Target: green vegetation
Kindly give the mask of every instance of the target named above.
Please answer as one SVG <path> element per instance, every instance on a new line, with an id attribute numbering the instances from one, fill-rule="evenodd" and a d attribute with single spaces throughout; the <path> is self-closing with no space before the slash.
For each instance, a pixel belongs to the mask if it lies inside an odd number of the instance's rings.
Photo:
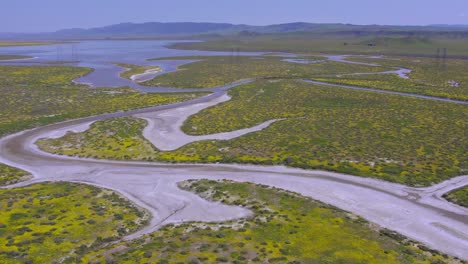
<path id="1" fill-rule="evenodd" d="M 413 69 L 409 75 L 410 79 L 404 79 L 394 75 L 368 75 L 340 76 L 335 75 L 327 77 L 315 78 L 320 81 L 382 89 L 434 96 L 468 101 L 468 60 L 415 58 L 393 57 L 386 57 L 383 59 L 368 59 L 360 57 L 349 57 L 348 60 L 371 63 L 376 63 L 388 67 L 399 67 Z"/>
<path id="2" fill-rule="evenodd" d="M 27 42 L 9 41 L 0 41 L 0 47 L 20 46 L 36 46 L 51 45 L 58 44 L 61 42 Z"/>
<path id="3" fill-rule="evenodd" d="M 210 108 L 190 117 L 182 127 L 186 133 L 198 135 L 230 131 L 252 126 L 272 119 L 287 118 L 264 130 L 227 141 L 203 141 L 190 144 L 172 152 L 160 152 L 151 147 L 141 135 L 146 121 L 131 118 L 106 120 L 95 123 L 91 129 L 80 134 L 70 133 L 63 138 L 42 140 L 38 143 L 43 150 L 59 154 L 111 159 L 157 160 L 173 162 L 209 162 L 271 164 L 280 164 L 309 169 L 322 169 L 375 178 L 411 185 L 429 185 L 461 174 L 468 168 L 467 147 L 465 132 L 467 124 L 467 106 L 420 99 L 333 87 L 324 87 L 291 80 L 263 80 L 234 88 L 229 92 L 233 99 L 220 105 Z"/>
<path id="4" fill-rule="evenodd" d="M 2 95 L 0 99 L 0 136 L 15 132 L 36 126 L 69 119 L 117 111 L 134 109 L 177 102 L 191 99 L 196 95 L 190 94 L 145 94 L 129 88 L 109 88 L 91 89 L 84 85 L 73 84 L 72 80 L 89 73 L 91 69 L 85 68 L 61 66 L 41 66 L 33 67 L 11 66 L 0 66 L 0 91 Z"/>
<path id="5" fill-rule="evenodd" d="M 466 61 L 449 59 L 445 65 L 433 66 L 430 60 L 422 59 L 418 62 L 403 58 L 398 62 L 386 60 L 378 67 L 330 62 L 319 62 L 307 65 L 284 62 L 277 56 L 257 57 L 190 57 L 202 60 L 182 67 L 183 71 L 160 76 L 144 83 L 150 85 L 185 87 L 211 87 L 247 78 L 265 79 L 230 90 L 233 100 L 205 110 L 187 120 L 183 128 L 187 133 L 197 135 L 228 131 L 255 125 L 271 119 L 286 118 L 265 130 L 228 141 L 206 141 L 193 143 L 171 152 L 160 152 L 140 135 L 147 121 L 130 117 L 108 119 L 94 123 L 89 130 L 82 133 L 70 133 L 59 139 L 45 139 L 38 142 L 41 148 L 52 153 L 95 158 L 181 162 L 209 162 L 275 164 L 311 169 L 323 169 L 376 178 L 412 185 L 428 185 L 460 174 L 468 168 L 466 131 L 468 114 L 466 106 L 341 88 L 312 85 L 289 79 L 312 78 L 335 82 L 467 100 Z M 309 263 L 439 263 L 455 261 L 391 231 L 377 227 L 356 216 L 290 192 L 247 183 L 217 182 L 204 180 L 183 182 L 180 186 L 211 200 L 247 207 L 255 213 L 254 217 L 223 223 L 189 223 L 167 226 L 154 233 L 133 241 L 108 244 L 136 230 L 147 222 L 148 215 L 112 191 L 71 183 L 50 183 L 9 190 L 0 190 L 0 263 L 142 263 L 197 263 L 202 262 Z M 195 98 L 194 94 L 144 94 L 129 88 L 110 88 L 91 89 L 83 85 L 72 84 L 71 80 L 89 73 L 91 69 L 71 67 L 32 67 L 0 66 L 0 136 L 36 126 L 74 118 L 177 102 Z M 329 76 L 358 72 L 384 71 L 396 66 L 414 69 L 411 80 L 404 80 L 390 75 L 341 77 Z M 0 164 L 0 185 L 15 183 L 30 177 L 28 173 Z M 466 205 L 467 187 L 448 194 L 447 199 Z M 125 78 L 149 70 L 146 66 L 117 64 L 130 70 L 121 74 Z M 427 45 L 420 40 L 407 45 L 428 54 L 436 45 L 432 40 Z M 352 52 L 374 53 L 377 47 L 369 47 L 363 42 L 347 47 Z M 315 47 L 307 40 L 297 40 L 296 50 Z M 401 52 L 392 44 L 384 52 Z M 458 87 L 446 86 L 449 80 L 460 82 Z M 326 47 L 330 52 L 338 47 L 336 43 Z M 277 45 L 281 51 L 280 41 L 268 45 Z M 321 56 L 308 59 L 322 60 Z"/>
<path id="6" fill-rule="evenodd" d="M 458 204 L 465 207 L 468 207 L 468 186 L 466 186 L 448 193 L 444 195 L 444 198 L 450 201 L 451 202 Z"/>
<path id="7" fill-rule="evenodd" d="M 141 83 L 142 85 L 155 86 L 187 88 L 202 88 L 218 86 L 234 82 L 242 79 L 257 78 L 311 78 L 332 73 L 335 74 L 343 74 L 357 72 L 376 72 L 390 70 L 390 68 L 382 67 L 376 67 L 361 65 L 352 65 L 336 62 L 327 61 L 322 57 L 306 57 L 315 62 L 307 65 L 282 61 L 284 58 L 274 56 L 252 57 L 236 56 L 238 57 L 191 57 L 161 58 L 164 59 L 192 59 L 201 61 L 188 64 L 179 67 L 180 71 L 161 75 L 151 80 Z"/>
<path id="8" fill-rule="evenodd" d="M 114 64 L 116 65 L 127 69 L 125 71 L 120 73 L 120 76 L 124 78 L 132 80 L 130 79 L 133 75 L 145 73 L 145 72 L 150 71 L 155 73 L 161 71 L 161 68 L 158 66 L 143 66 L 131 64 L 117 63 Z"/>
<path id="9" fill-rule="evenodd" d="M 355 91 L 339 88 L 313 86 L 297 82 L 264 82 L 244 86 L 231 91 L 232 101 L 205 110 L 187 120 L 183 128 L 188 134 L 205 134 L 238 129 L 276 118 L 289 118 L 262 132 L 248 135 L 228 142 L 198 142 L 179 151 L 189 153 L 194 149 L 193 153 L 211 153 L 211 156 L 224 156 L 222 160 L 232 158 L 234 162 L 243 162 L 284 164 L 297 167 L 331 170 L 364 176 L 378 177 L 387 180 L 411 185 L 422 184 L 427 185 L 461 174 L 468 166 L 468 160 L 465 154 L 468 147 L 465 135 L 468 110 L 465 106 L 391 95 L 385 95 L 372 92 Z M 225 148 L 230 149 L 223 155 Z"/>
<path id="10" fill-rule="evenodd" d="M 31 56 L 15 55 L 0 55 L 0 61 L 5 60 L 12 60 L 23 59 L 32 58 Z"/>
<path id="11" fill-rule="evenodd" d="M 361 57 L 350 57 L 349 60 L 381 64 L 381 67 L 350 64 L 328 61 L 322 57 L 298 57 L 302 59 L 311 60 L 311 64 L 301 64 L 286 62 L 281 57 L 269 56 L 261 57 L 187 57 L 183 59 L 195 59 L 200 61 L 181 66 L 180 71 L 159 76 L 151 80 L 142 83 L 143 85 L 188 88 L 186 87 L 200 88 L 217 86 L 249 78 L 267 79 L 282 78 L 295 79 L 302 78 L 334 83 L 367 87 L 448 98 L 463 100 L 468 100 L 468 60 L 440 59 L 394 57 L 382 59 L 368 59 Z M 412 69 L 409 79 L 403 79 L 394 74 L 362 75 L 345 75 L 352 73 L 369 73 L 382 72 L 395 69 L 397 67 Z"/>
<path id="12" fill-rule="evenodd" d="M 145 140 L 141 134 L 146 124 L 145 120 L 129 117 L 113 118 L 93 123 L 89 129 L 83 133 L 77 133 L 69 132 L 64 137 L 59 140 L 53 140 L 43 139 L 38 141 L 37 144 L 47 151 L 59 154 L 74 156 L 124 160 L 132 159 L 137 160 L 152 159 L 157 151 L 151 143 Z"/>
<path id="13" fill-rule="evenodd" d="M 449 57 L 468 57 L 468 50 L 466 46 L 467 37 L 451 38 L 442 36 L 438 37 L 400 36 L 395 36 L 391 37 L 370 35 L 359 36 L 359 31 L 356 35 L 348 34 L 337 35 L 332 37 L 328 37 L 320 34 L 316 35 L 304 33 L 270 34 L 260 35 L 206 38 L 206 42 L 180 43 L 176 43 L 170 46 L 170 48 L 196 50 L 227 51 L 240 49 L 242 51 L 256 51 L 260 52 L 269 51 L 273 52 L 310 53 L 356 54 L 372 54 L 424 56 L 435 56 L 438 48 L 447 48 L 447 53 Z"/>
<path id="14" fill-rule="evenodd" d="M 3 164 L 0 164 L 0 186 L 8 185 L 23 181 L 30 178 L 31 176 L 29 173 Z"/>
<path id="15" fill-rule="evenodd" d="M 16 189 L 0 190 L 0 245 L 0 263 L 76 263 L 76 256 L 98 247 L 108 242 L 116 240 L 127 234 L 135 231 L 148 221 L 149 215 L 114 192 L 86 185 L 70 183 L 46 183 Z"/>
<path id="16" fill-rule="evenodd" d="M 92 69 L 60 66 L 54 67 L 32 67 L 10 66 L 0 66 L 0 123 L 0 137 L 8 134 L 37 126 L 70 119 L 106 113 L 172 103 L 187 100 L 194 98 L 195 94 L 145 94 L 129 88 L 107 88 L 91 89 L 84 85 L 77 85 L 70 82 L 74 79 L 89 73 Z M 13 183 L 25 178 L 26 173 L 16 170 L 4 165 L 0 164 L 0 185 Z"/>
<path id="17" fill-rule="evenodd" d="M 396 233 L 368 223 L 362 218 L 299 195 L 279 189 L 247 183 L 238 183 L 226 181 L 216 181 L 200 180 L 180 183 L 181 188 L 195 192 L 205 198 L 233 205 L 247 207 L 255 213 L 254 217 L 223 223 L 189 223 L 166 226 L 151 234 L 136 240 L 117 244 L 84 256 L 81 260 L 85 263 L 295 263 L 447 263 L 458 261 L 439 255 L 436 251 L 426 251 L 427 247 L 420 245 Z"/>

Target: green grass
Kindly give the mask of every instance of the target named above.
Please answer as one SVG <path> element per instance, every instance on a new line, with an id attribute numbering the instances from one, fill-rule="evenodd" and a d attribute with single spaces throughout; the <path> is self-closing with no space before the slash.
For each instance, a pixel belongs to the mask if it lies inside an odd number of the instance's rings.
<path id="1" fill-rule="evenodd" d="M 261 57 L 184 57 L 184 59 L 203 60 L 181 66 L 180 71 L 159 76 L 151 80 L 141 83 L 144 85 L 155 86 L 189 88 L 200 88 L 217 86 L 248 78 L 268 79 L 281 78 L 296 79 L 300 78 L 307 79 L 313 79 L 326 82 L 359 86 L 396 91 L 463 100 L 468 100 L 468 60 L 445 59 L 446 61 L 433 59 L 417 57 L 408 58 L 404 57 L 387 57 L 383 59 L 367 59 L 360 57 L 350 57 L 349 60 L 380 64 L 382 67 L 349 64 L 329 61 L 322 57 L 314 56 L 306 56 L 298 58 L 305 58 L 319 62 L 306 65 L 286 62 L 282 61 L 283 58 L 272 56 L 265 56 Z M 357 73 L 363 73 L 382 72 L 395 69 L 395 67 L 407 68 L 413 71 L 410 75 L 411 79 L 403 79 L 394 74 L 360 75 L 350 76 L 344 74 Z M 458 87 L 451 86 L 449 81 L 455 81 L 459 83 Z"/>
<path id="2" fill-rule="evenodd" d="M 466 187 L 463 187 L 448 193 L 444 195 L 444 198 L 452 202 L 457 204 L 468 208 L 468 186 L 464 186 Z"/>
<path id="3" fill-rule="evenodd" d="M 172 103 L 191 99 L 200 95 L 188 94 L 160 94 L 142 93 L 126 87 L 118 88 L 107 88 L 91 89 L 86 86 L 73 84 L 72 80 L 89 73 L 91 69 L 85 68 L 61 66 L 41 66 L 33 67 L 11 66 L 0 66 L 0 91 L 2 95 L 0 99 L 0 136 L 37 126 L 69 119 L 123 110 L 127 110 Z"/>
<path id="4" fill-rule="evenodd" d="M 31 176 L 29 173 L 3 164 L 0 164 L 0 186 L 8 185 L 23 181 L 30 178 Z"/>
<path id="5" fill-rule="evenodd" d="M 31 56 L 15 55 L 0 55 L 0 61 L 3 60 L 12 60 L 21 59 L 32 58 Z"/>
<path id="6" fill-rule="evenodd" d="M 147 222 L 149 215 L 112 191 L 80 184 L 68 183 L 45 183 L 14 189 L 0 190 L 0 248 L 0 262 L 5 264 L 12 263 L 75 263 L 76 256 L 135 231 Z"/>
<path id="7" fill-rule="evenodd" d="M 438 48 L 447 48 L 447 56 L 468 58 L 468 49 L 466 45 L 467 38 L 430 38 L 408 37 L 375 37 L 370 36 L 366 37 L 338 36 L 332 38 L 328 38 L 318 35 L 314 36 L 306 33 L 291 33 L 289 34 L 276 34 L 253 37 L 244 37 L 240 36 L 221 38 L 208 38 L 206 42 L 183 43 L 177 43 L 170 46 L 170 48 L 196 50 L 225 51 L 232 51 L 232 49 L 244 51 L 255 51 L 262 52 L 266 51 L 277 52 L 304 53 L 318 53 L 318 52 L 338 54 L 375 54 L 415 56 L 435 56 Z M 375 46 L 368 46 L 369 43 L 378 44 Z"/>
<path id="8" fill-rule="evenodd" d="M 159 71 L 162 69 L 158 66 L 143 66 L 131 64 L 117 63 L 114 64 L 116 65 L 127 69 L 125 71 L 120 73 L 120 75 L 122 78 L 131 79 L 131 76 L 138 74 L 141 74 L 147 71 L 148 70 L 152 70 Z"/>
<path id="9" fill-rule="evenodd" d="M 13 66 L 0 66 L 0 137 L 12 133 L 38 126 L 70 119 L 119 111 L 173 103 L 191 99 L 200 95 L 188 94 L 145 94 L 129 88 L 107 88 L 91 89 L 86 86 L 73 84 L 71 80 L 90 73 L 91 69 L 85 68 L 61 66 L 48 67 L 42 66 L 31 67 Z M 12 183 L 24 178 L 25 174 L 0 164 L 0 185 Z"/>
<path id="10" fill-rule="evenodd" d="M 41 139 L 36 143 L 45 150 L 59 154 L 74 156 L 112 159 L 125 160 L 143 160 L 148 158 L 153 158 L 157 151 L 150 142 L 146 141 L 141 135 L 142 131 L 147 124 L 145 120 L 131 117 L 126 117 L 122 118 L 113 118 L 102 121 L 96 122 L 91 125 L 90 129 L 83 133 L 75 133 L 71 132 L 66 134 L 61 140 L 53 140 Z"/>
<path id="11" fill-rule="evenodd" d="M 374 67 L 362 65 L 350 65 L 336 62 L 324 61 L 324 57 L 308 57 L 309 59 L 322 61 L 318 63 L 306 65 L 281 61 L 283 58 L 274 56 L 252 57 L 193 57 L 171 58 L 161 58 L 164 59 L 192 59 L 201 61 L 179 66 L 180 71 L 166 74 L 158 76 L 151 80 L 141 83 L 142 85 L 155 86 L 187 88 L 201 88 L 212 87 L 234 82 L 242 79 L 255 78 L 310 78 L 332 73 L 335 74 L 343 74 L 355 72 L 376 72 L 391 69 L 387 67 Z"/>
<path id="12" fill-rule="evenodd" d="M 246 207 L 255 213 L 254 217 L 223 223 L 188 223 L 166 226 L 155 232 L 140 239 L 111 246 L 83 256 L 82 261 L 86 263 L 213 263 L 377 263 L 448 263 L 454 260 L 445 258 L 434 251 L 430 253 L 422 250 L 427 248 L 417 244 L 396 233 L 368 223 L 364 219 L 297 194 L 278 189 L 246 183 L 238 183 L 226 181 L 216 181 L 200 180 L 180 183 L 181 188 L 198 193 L 202 197 L 228 204 Z"/>
<path id="13" fill-rule="evenodd" d="M 275 123 L 265 130 L 227 141 L 203 141 L 190 144 L 172 152 L 162 152 L 153 148 L 141 135 L 147 121 L 132 118 L 104 120 L 94 124 L 91 129 L 82 133 L 69 133 L 64 138 L 39 141 L 40 148 L 50 152 L 67 155 L 111 159 L 146 160 L 159 160 L 171 162 L 219 162 L 228 163 L 279 164 L 308 169 L 322 169 L 369 177 L 373 177 L 409 185 L 429 185 L 462 174 L 468 166 L 468 160 L 465 154 L 468 147 L 465 134 L 467 110 L 466 106 L 364 91 L 358 91 L 332 87 L 323 87 L 290 80 L 264 80 L 234 88 L 229 92 L 233 100 L 204 110 L 190 117 L 183 126 L 186 133 L 199 135 L 230 131 L 252 126 L 271 119 L 286 118 L 286 120 Z"/>
<path id="14" fill-rule="evenodd" d="M 51 45 L 58 44 L 61 42 L 28 42 L 10 41 L 0 41 L 0 47 L 20 46 L 36 46 Z"/>
<path id="15" fill-rule="evenodd" d="M 421 58 L 387 57 L 384 59 L 367 59 L 360 57 L 349 57 L 348 60 L 372 63 L 376 63 L 388 67 L 399 67 L 412 69 L 412 73 L 409 74 L 410 79 L 404 79 L 394 75 L 369 75 L 339 76 L 333 75 L 328 77 L 316 78 L 317 80 L 335 83 L 382 89 L 411 93 L 462 100 L 468 101 L 468 60 Z M 449 81 L 455 81 L 460 85 L 457 87 L 451 85 Z"/>

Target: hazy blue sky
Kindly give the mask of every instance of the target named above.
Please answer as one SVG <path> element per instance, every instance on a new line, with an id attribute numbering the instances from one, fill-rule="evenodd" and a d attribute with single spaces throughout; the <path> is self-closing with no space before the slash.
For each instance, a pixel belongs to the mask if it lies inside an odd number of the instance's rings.
<path id="1" fill-rule="evenodd" d="M 18 32 L 53 31 L 58 29 L 78 27 L 86 28 L 114 24 L 122 22 L 147 22 L 151 21 L 166 22 L 227 22 L 231 23 L 260 25 L 301 21 L 306 22 L 328 23 L 379 24 L 414 25 L 437 24 L 468 24 L 468 0 L 447 0 L 443 1 L 429 0 L 322 0 L 318 1 L 310 0 L 169 0 L 165 1 L 153 0 L 1 0 L 0 9 L 0 32 Z"/>

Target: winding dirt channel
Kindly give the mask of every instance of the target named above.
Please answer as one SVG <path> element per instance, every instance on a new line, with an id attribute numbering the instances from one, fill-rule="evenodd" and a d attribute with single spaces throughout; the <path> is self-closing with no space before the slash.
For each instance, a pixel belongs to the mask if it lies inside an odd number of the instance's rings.
<path id="1" fill-rule="evenodd" d="M 225 90 L 230 88 L 253 80 L 244 81 L 210 90 L 216 93 L 192 101 L 131 111 L 108 114 L 63 122 L 25 131 L 0 139 L 0 162 L 31 172 L 35 178 L 6 188 L 12 188 L 48 181 L 64 181 L 85 183 L 116 190 L 138 205 L 146 209 L 153 215 L 149 225 L 124 239 L 132 239 L 154 231 L 164 224 L 188 221 L 222 221 L 249 216 L 251 212 L 241 207 L 236 207 L 207 201 L 192 193 L 177 188 L 177 182 L 190 179 L 225 179 L 244 182 L 251 182 L 273 186 L 296 192 L 354 213 L 382 226 L 396 231 L 440 251 L 468 260 L 468 209 L 449 203 L 441 197 L 444 193 L 468 184 L 468 175 L 458 177 L 427 188 L 415 188 L 374 179 L 321 171 L 311 171 L 280 166 L 228 165 L 216 164 L 171 164 L 83 159 L 54 155 L 40 151 L 34 143 L 40 138 L 62 137 L 67 131 L 81 132 L 88 129 L 93 122 L 113 117 L 134 116 L 148 120 L 149 124 L 143 135 L 156 146 L 164 150 L 176 149 L 187 143 L 204 139 L 229 139 L 265 128 L 277 120 L 271 120 L 255 127 L 232 132 L 198 137 L 189 136 L 180 131 L 180 126 L 189 116 L 209 107 L 230 99 Z M 317 84 L 418 97 L 424 99 L 466 104 L 466 102 L 410 94 L 309 81 Z"/>
<path id="2" fill-rule="evenodd" d="M 177 187 L 177 182 L 189 179 L 226 179 L 264 184 L 297 192 L 354 213 L 382 226 L 399 232 L 407 236 L 424 243 L 433 248 L 464 259 L 468 259 L 468 209 L 454 205 L 441 198 L 442 193 L 468 184 L 468 176 L 461 176 L 428 188 L 411 188 L 406 186 L 373 179 L 321 171 L 311 171 L 275 166 L 226 165 L 216 164 L 189 165 L 97 160 L 58 156 L 40 151 L 34 143 L 38 138 L 59 137 L 68 131 L 85 131 L 93 121 L 118 116 L 145 115 L 156 116 L 162 121 L 152 128 L 155 133 L 174 131 L 173 118 L 176 114 L 180 120 L 185 120 L 188 116 L 209 106 L 223 101 L 224 91 L 194 101 L 165 106 L 79 119 L 46 126 L 14 134 L 0 140 L 0 162 L 15 166 L 31 172 L 34 176 L 32 180 L 7 187 L 12 188 L 47 181 L 65 181 L 85 183 L 112 189 L 121 193 L 137 204 L 149 210 L 153 217 L 149 225 L 136 233 L 130 235 L 125 239 L 132 239 L 151 232 L 165 224 L 186 221 L 221 221 L 248 216 L 251 212 L 243 208 L 209 202 L 189 192 L 181 190 Z M 178 137 L 184 137 L 179 131 L 175 131 Z"/>

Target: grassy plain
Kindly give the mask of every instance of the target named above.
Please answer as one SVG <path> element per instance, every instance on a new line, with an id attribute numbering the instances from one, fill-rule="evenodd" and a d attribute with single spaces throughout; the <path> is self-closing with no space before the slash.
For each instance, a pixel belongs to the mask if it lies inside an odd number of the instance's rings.
<path id="1" fill-rule="evenodd" d="M 172 103 L 192 99 L 196 94 L 145 94 L 129 88 L 105 89 L 107 88 L 91 89 L 84 85 L 73 84 L 72 80 L 89 73 L 92 69 L 75 67 L 59 66 L 50 67 L 40 66 L 33 67 L 11 66 L 0 66 L 0 123 L 0 137 L 15 132 L 41 125 L 81 117 L 119 111 Z M 23 178 L 22 173 L 16 172 L 4 165 L 0 164 L 0 172 L 2 176 L 0 185 Z"/>
<path id="2" fill-rule="evenodd" d="M 31 176 L 30 174 L 26 172 L 13 167 L 8 166 L 3 164 L 0 164 L 0 186 L 8 185 L 23 181 L 30 178 Z"/>
<path id="3" fill-rule="evenodd" d="M 404 79 L 394 75 L 385 74 L 375 75 L 365 75 L 343 76 L 332 75 L 325 77 L 315 79 L 322 81 L 334 83 L 366 87 L 390 90 L 441 97 L 468 101 L 468 60 L 424 58 L 418 57 L 409 58 L 405 57 L 385 57 L 381 59 L 371 59 L 353 56 L 348 58 L 348 60 L 370 63 L 376 63 L 386 67 L 398 67 L 411 69 L 413 71 L 408 75 L 410 79 Z"/>
<path id="4" fill-rule="evenodd" d="M 410 185 L 428 185 L 462 174 L 468 166 L 468 160 L 465 154 L 468 147 L 465 135 L 468 111 L 467 106 L 364 91 L 357 91 L 333 87 L 324 87 L 291 80 L 264 80 L 234 88 L 229 92 L 233 99 L 220 105 L 210 108 L 190 117 L 182 128 L 188 134 L 199 135 L 230 131 L 252 126 L 271 119 L 286 118 L 286 120 L 275 123 L 265 130 L 227 141 L 203 141 L 190 144 L 172 152 L 160 152 L 150 145 L 141 135 L 146 121 L 131 118 L 106 120 L 95 123 L 90 130 L 78 134 L 70 133 L 59 139 L 42 140 L 38 143 L 44 150 L 60 154 L 111 159 L 158 160 L 173 162 L 210 162 L 268 164 L 279 164 L 310 169 L 322 169 L 369 177 L 374 177 Z"/>
<path id="5" fill-rule="evenodd" d="M 398 234 L 368 223 L 364 219 L 297 194 L 278 189 L 247 183 L 238 183 L 226 181 L 217 181 L 200 180 L 179 183 L 182 188 L 194 192 L 207 199 L 248 208 L 255 213 L 254 217 L 223 223 L 189 223 L 166 226 L 148 236 L 129 242 L 118 244 L 82 257 L 84 262 L 95 263 L 262 263 L 442 263 L 453 261 L 434 252 L 424 252 L 425 247 L 418 245 Z"/>
<path id="6" fill-rule="evenodd" d="M 41 147 L 56 153 L 89 157 L 130 160 L 160 160 L 174 162 L 226 162 L 278 164 L 307 168 L 325 169 L 379 178 L 411 185 L 426 185 L 460 174 L 468 165 L 466 154 L 467 144 L 465 134 L 467 109 L 462 106 L 401 97 L 312 85 L 278 78 L 304 78 L 326 74 L 379 71 L 386 68 L 360 66 L 332 63 L 305 66 L 283 62 L 274 57 L 258 58 L 259 63 L 226 57 L 187 65 L 187 70 L 150 82 L 163 86 L 196 87 L 214 86 L 250 77 L 273 78 L 231 90 L 232 101 L 206 110 L 188 120 L 183 129 L 192 134 L 206 134 L 251 126 L 273 118 L 289 118 L 263 131 L 226 142 L 208 141 L 191 144 L 173 152 L 160 152 L 140 135 L 146 121 L 133 118 L 116 118 L 95 123 L 90 130 L 79 134 L 68 133 L 63 139 L 42 141 Z M 103 250 L 97 250 L 104 243 L 136 230 L 145 216 L 133 206 L 112 192 L 77 184 L 44 184 L 18 189 L 0 191 L 0 260 L 9 263 L 27 262 L 48 263 L 63 257 L 66 263 L 84 262 L 119 263 L 149 262 L 172 263 L 225 262 L 242 263 L 249 259 L 254 262 L 329 263 L 442 263 L 448 260 L 441 256 L 429 256 L 414 243 L 393 232 L 377 228 L 354 216 L 292 193 L 249 184 L 201 181 L 182 184 L 183 188 L 194 191 L 208 198 L 230 204 L 242 204 L 257 213 L 253 218 L 221 224 L 192 223 L 166 227 L 144 238 L 111 246 Z M 191 99 L 192 95 L 160 95 L 142 94 L 128 88 L 112 89 L 93 89 L 69 83 L 73 79 L 88 73 L 89 69 L 66 67 L 0 67 L 1 110 L 0 119 L 0 136 L 37 125 L 90 115 Z M 27 175 L 0 164 L 0 172 L 6 172 L 21 178 Z"/>
<path id="7" fill-rule="evenodd" d="M 126 69 L 126 71 L 120 73 L 120 75 L 122 78 L 131 79 L 131 76 L 144 73 L 148 70 L 160 71 L 161 69 L 160 67 L 156 66 L 143 66 L 131 64 L 119 63 L 114 63 L 118 66 L 122 67 Z"/>
<path id="8" fill-rule="evenodd" d="M 52 45 L 60 43 L 58 42 L 27 42 L 9 41 L 0 41 L 0 47 L 20 46 L 35 46 Z"/>
<path id="9" fill-rule="evenodd" d="M 141 135 L 142 131 L 146 125 L 146 120 L 129 117 L 124 117 L 122 118 L 113 118 L 93 123 L 90 129 L 83 133 L 68 133 L 62 138 L 58 140 L 41 139 L 37 143 L 43 149 L 54 153 L 74 156 L 125 160 L 138 160 L 153 159 L 157 153 L 157 149 Z"/>
<path id="10" fill-rule="evenodd" d="M 368 36 L 363 37 L 343 36 L 336 36 L 332 38 L 325 38 L 322 36 L 312 36 L 306 33 L 292 33 L 290 34 L 276 34 L 248 37 L 238 36 L 222 38 L 208 38 L 206 42 L 178 43 L 171 45 L 171 48 L 195 50 L 228 51 L 240 49 L 242 51 L 257 51 L 262 52 L 266 51 L 277 52 L 304 53 L 361 54 L 419 56 L 435 56 L 438 48 L 447 48 L 447 56 L 468 58 L 468 50 L 466 47 L 467 38 L 437 38 L 415 37 L 390 37 Z"/>
<path id="11" fill-rule="evenodd" d="M 5 60 L 9 60 L 24 59 L 31 58 L 33 57 L 21 55 L 0 55 L 0 61 Z"/>
<path id="12" fill-rule="evenodd" d="M 202 88 L 218 86 L 234 82 L 242 79 L 257 78 L 309 78 L 329 74 L 343 74 L 357 72 L 375 72 L 388 70 L 391 68 L 383 67 L 374 67 L 362 65 L 349 65 L 342 63 L 325 61 L 323 57 L 307 57 L 312 61 L 318 61 L 307 65 L 282 61 L 284 58 L 273 56 L 250 57 L 240 56 L 221 56 L 217 57 L 196 57 L 162 58 L 163 59 L 184 59 L 203 60 L 201 61 L 179 66 L 180 71 L 161 75 L 151 80 L 141 83 L 142 85 L 155 86 L 187 88 Z"/>
<path id="13" fill-rule="evenodd" d="M 127 234 L 135 231 L 147 222 L 149 215 L 123 198 L 115 192 L 86 185 L 70 183 L 45 183 L 14 189 L 0 190 L 0 245 L 0 263 L 76 263 L 76 257 L 107 242 L 113 241 Z"/>
<path id="14" fill-rule="evenodd" d="M 378 64 L 382 67 L 376 67 L 327 61 L 325 57 L 311 56 L 298 57 L 311 61 L 311 64 L 300 64 L 283 61 L 282 57 L 268 56 L 260 57 L 185 57 L 185 59 L 197 59 L 201 61 L 181 66 L 180 71 L 159 76 L 151 80 L 142 83 L 143 85 L 156 86 L 190 88 L 200 88 L 217 86 L 248 78 L 263 78 L 267 79 L 282 78 L 295 79 L 299 78 L 316 80 L 333 83 L 359 86 L 426 95 L 463 100 L 468 100 L 468 60 L 447 59 L 443 61 L 434 59 L 415 57 L 411 58 L 401 57 L 385 57 L 385 59 L 367 59 L 355 56 L 347 59 L 354 61 Z M 353 73 L 369 73 L 382 72 L 396 69 L 397 67 L 411 69 L 410 79 L 403 79 L 394 74 L 362 75 L 345 75 Z M 457 82 L 455 86 L 451 81 Z"/>
<path id="15" fill-rule="evenodd" d="M 0 136 L 35 126 L 75 118 L 105 113 L 171 103 L 191 99 L 193 94 L 145 94 L 129 88 L 111 89 L 91 89 L 84 85 L 77 85 L 70 82 L 74 79 L 89 73 L 92 69 L 65 66 L 45 67 L 0 66 L 0 91 L 3 95 L 0 99 Z"/>
<path id="16" fill-rule="evenodd" d="M 452 202 L 460 205 L 466 207 L 468 207 L 468 186 L 466 186 L 459 189 L 453 191 L 444 195 L 445 196 L 443 197 Z"/>

